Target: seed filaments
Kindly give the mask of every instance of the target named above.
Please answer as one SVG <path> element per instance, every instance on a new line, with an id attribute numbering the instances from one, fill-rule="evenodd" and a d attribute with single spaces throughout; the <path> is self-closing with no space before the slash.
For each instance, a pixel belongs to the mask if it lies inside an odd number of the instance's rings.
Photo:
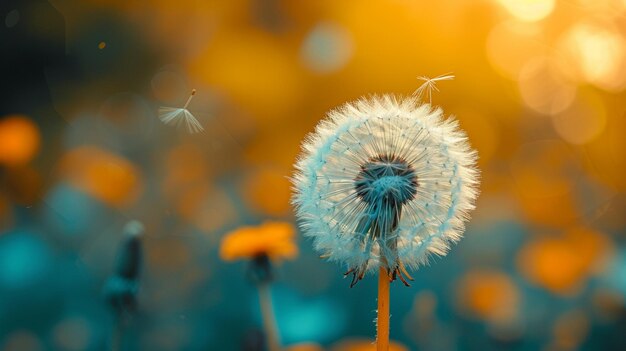
<path id="1" fill-rule="evenodd" d="M 402 158 L 391 155 L 379 155 L 372 158 L 362 166 L 360 172 L 354 180 L 354 185 L 356 193 L 366 204 L 365 214 L 358 224 L 355 233 L 362 238 L 362 246 L 365 252 L 371 252 L 373 243 L 378 242 L 381 264 L 386 265 L 390 280 L 395 280 L 397 275 L 404 284 L 409 286 L 402 274 L 412 279 L 398 258 L 397 247 L 397 236 L 392 235 L 399 223 L 403 205 L 415 198 L 417 192 L 418 180 L 415 170 Z M 355 285 L 364 275 L 367 269 L 367 262 L 358 267 L 352 267 L 346 274 L 353 273 L 351 287 Z"/>

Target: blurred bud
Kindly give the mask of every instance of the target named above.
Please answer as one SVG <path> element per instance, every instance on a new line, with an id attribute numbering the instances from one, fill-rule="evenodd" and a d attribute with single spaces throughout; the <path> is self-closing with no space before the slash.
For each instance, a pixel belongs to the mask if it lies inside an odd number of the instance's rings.
<path id="1" fill-rule="evenodd" d="M 124 228 L 124 238 L 125 242 L 122 245 L 118 259 L 116 270 L 116 274 L 126 279 L 137 280 L 138 278 L 141 262 L 141 244 L 140 237 L 144 231 L 144 227 L 141 222 L 134 220 L 127 223 Z"/>
<path id="2" fill-rule="evenodd" d="M 104 298 L 108 305 L 112 307 L 115 312 L 119 314 L 123 312 L 133 312 L 136 310 L 137 306 L 136 296 L 138 291 L 138 281 L 126 279 L 117 275 L 114 275 L 107 280 L 104 290 Z"/>
<path id="3" fill-rule="evenodd" d="M 132 312 L 136 310 L 137 304 L 136 298 L 139 285 L 139 274 L 141 262 L 141 242 L 140 237 L 144 231 L 144 227 L 142 223 L 134 220 L 127 223 L 124 228 L 124 241 L 121 246 L 114 275 L 109 278 L 106 283 L 104 289 L 104 299 L 117 313 L 128 312 Z"/>

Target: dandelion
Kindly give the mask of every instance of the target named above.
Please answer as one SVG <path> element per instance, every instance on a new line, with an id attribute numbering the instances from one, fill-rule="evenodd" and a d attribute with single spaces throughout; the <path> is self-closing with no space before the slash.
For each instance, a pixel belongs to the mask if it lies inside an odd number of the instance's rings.
<path id="1" fill-rule="evenodd" d="M 432 109 L 430 105 L 418 103 L 415 97 L 402 99 L 387 95 L 346 104 L 330 113 L 304 141 L 302 154 L 297 162 L 294 180 L 295 193 L 292 199 L 300 225 L 305 235 L 313 238 L 315 247 L 324 257 L 347 266 L 347 275 L 352 274 L 351 288 L 370 271 L 379 270 L 379 292 L 378 331 L 379 347 L 388 337 L 388 302 L 389 282 L 398 278 L 408 287 L 408 268 L 416 269 L 427 262 L 430 255 L 445 255 L 451 243 L 458 241 L 462 236 L 465 222 L 477 196 L 478 172 L 475 166 L 477 155 L 470 147 L 465 134 L 454 119 L 444 119 L 441 109 Z"/>
<path id="2" fill-rule="evenodd" d="M 143 223 L 134 220 L 127 223 L 123 229 L 124 235 L 124 241 L 120 249 L 116 268 L 114 273 L 107 281 L 104 287 L 104 298 L 115 314 L 115 326 L 112 333 L 111 340 L 111 350 L 119 350 L 123 327 L 126 322 L 127 317 L 135 311 L 137 307 L 137 296 L 139 284 L 139 277 L 142 251 L 140 238 L 144 231 Z"/>
<path id="3" fill-rule="evenodd" d="M 270 288 L 270 284 L 274 277 L 272 272 L 271 261 L 278 261 L 295 258 L 298 253 L 298 248 L 295 242 L 295 228 L 290 223 L 268 221 L 257 227 L 242 227 L 227 234 L 223 239 L 220 246 L 220 255 L 223 260 L 230 261 L 241 259 L 247 259 L 250 263 L 247 276 L 254 282 L 258 289 L 262 317 L 269 351 L 280 351 L 280 343 L 278 335 L 278 330 L 274 316 Z"/>
<path id="4" fill-rule="evenodd" d="M 187 108 L 196 92 L 195 88 L 191 93 L 185 105 L 181 108 L 165 107 L 159 107 L 158 113 L 160 120 L 164 123 L 168 125 L 174 124 L 178 126 L 184 122 L 186 126 L 189 133 L 197 133 L 202 131 L 205 129 L 202 126 L 189 110 Z"/>
<path id="5" fill-rule="evenodd" d="M 424 81 L 420 86 L 414 93 L 420 99 L 426 91 L 429 99 L 429 104 L 432 104 L 432 91 L 439 91 L 436 85 L 437 81 L 452 80 L 456 77 L 451 74 L 446 74 L 431 78 L 424 76 L 419 76 L 418 79 Z"/>

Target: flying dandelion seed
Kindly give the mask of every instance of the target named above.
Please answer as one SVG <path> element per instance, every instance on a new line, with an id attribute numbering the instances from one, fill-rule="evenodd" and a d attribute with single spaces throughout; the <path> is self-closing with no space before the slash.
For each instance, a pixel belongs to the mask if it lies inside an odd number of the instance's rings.
<path id="1" fill-rule="evenodd" d="M 184 122 L 189 133 L 195 133 L 202 132 L 204 129 L 198 121 L 191 113 L 187 108 L 196 92 L 195 88 L 191 93 L 185 105 L 181 108 L 164 107 L 160 107 L 158 112 L 160 120 L 167 125 L 175 124 L 177 126 Z"/>
<path id="2" fill-rule="evenodd" d="M 435 85 L 439 81 L 452 80 L 456 77 L 452 74 L 446 74 L 431 78 L 424 76 L 419 76 L 418 79 L 424 81 L 420 86 L 414 93 L 420 100 L 425 92 L 427 92 L 429 100 L 429 104 L 432 104 L 432 91 L 439 91 L 438 87 Z"/>
<path id="3" fill-rule="evenodd" d="M 401 99 L 387 95 L 346 104 L 330 113 L 305 140 L 302 153 L 297 163 L 294 178 L 295 194 L 292 200 L 303 232 L 314 239 L 316 249 L 330 260 L 347 265 L 348 274 L 353 274 L 351 286 L 355 285 L 366 273 L 379 268 L 386 268 L 390 281 L 399 277 L 406 286 L 405 276 L 411 280 L 406 268 L 416 268 L 427 261 L 430 254 L 445 255 L 451 243 L 458 241 L 462 236 L 465 222 L 477 196 L 478 170 L 474 167 L 478 155 L 468 144 L 466 134 L 459 129 L 458 122 L 452 118 L 444 119 L 442 110 L 418 102 L 416 97 Z"/>

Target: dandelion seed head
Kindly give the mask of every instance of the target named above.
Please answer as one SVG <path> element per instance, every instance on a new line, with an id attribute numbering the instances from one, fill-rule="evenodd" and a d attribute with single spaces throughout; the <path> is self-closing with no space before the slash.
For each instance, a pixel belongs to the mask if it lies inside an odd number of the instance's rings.
<path id="1" fill-rule="evenodd" d="M 477 155 L 470 147 L 465 133 L 459 129 L 458 122 L 452 118 L 444 119 L 442 110 L 418 102 L 417 97 L 401 99 L 388 95 L 348 103 L 331 112 L 304 141 L 293 179 L 294 194 L 292 199 L 300 225 L 305 235 L 313 238 L 316 249 L 330 260 L 343 264 L 362 275 L 383 265 L 393 270 L 404 265 L 414 269 L 427 262 L 430 255 L 445 255 L 451 243 L 458 241 L 462 236 L 465 222 L 477 196 L 478 172 L 475 166 Z"/>

